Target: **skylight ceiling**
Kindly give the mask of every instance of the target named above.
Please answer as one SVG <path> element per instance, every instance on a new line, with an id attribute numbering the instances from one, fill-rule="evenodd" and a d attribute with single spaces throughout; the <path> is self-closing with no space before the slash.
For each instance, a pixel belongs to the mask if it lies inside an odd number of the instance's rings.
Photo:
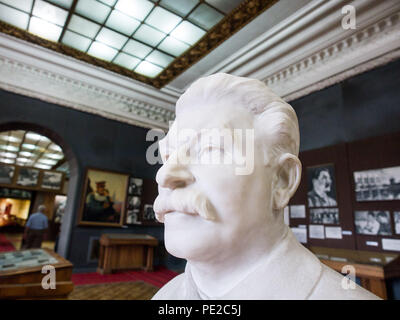
<path id="1" fill-rule="evenodd" d="M 51 169 L 57 167 L 57 165 L 63 162 L 64 156 L 62 149 L 56 144 L 46 137 L 30 131 L 18 130 L 14 130 L 12 131 L 8 131 L 0 132 L 0 162 L 10 164 L 15 164 L 21 166 L 33 167 L 43 169 Z"/>
<path id="2" fill-rule="evenodd" d="M 196 46 L 199 40 L 228 18 L 242 2 L 240 15 L 234 17 L 239 23 L 228 23 L 229 30 L 218 42 L 222 42 L 238 29 L 275 2 L 277 0 L 265 0 L 260 3 L 248 0 L 122 0 L 0 0 L 0 20 L 44 39 L 54 42 L 58 45 L 41 42 L 26 35 L 26 39 L 86 61 L 126 75 L 133 75 L 137 79 L 159 87 L 177 75 L 177 71 L 166 72 L 173 62 Z M 213 49 L 218 43 L 210 42 L 202 45 L 201 54 L 203 56 Z M 1 31 L 20 36 L 18 32 L 11 32 L 3 27 Z M 78 50 L 68 51 L 65 46 Z M 82 52 L 95 59 L 84 57 Z M 159 77 L 162 81 L 151 81 Z M 200 56 L 189 62 L 194 63 Z"/>

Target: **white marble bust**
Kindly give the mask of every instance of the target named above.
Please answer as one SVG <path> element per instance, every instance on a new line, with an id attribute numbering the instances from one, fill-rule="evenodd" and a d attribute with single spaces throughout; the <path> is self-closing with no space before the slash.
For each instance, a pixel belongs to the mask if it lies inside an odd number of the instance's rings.
<path id="1" fill-rule="evenodd" d="M 176 105 L 176 118 L 167 135 L 159 144 L 163 165 L 158 172 L 156 179 L 159 186 L 159 194 L 154 204 L 157 219 L 165 224 L 165 243 L 167 251 L 177 257 L 187 259 L 185 272 L 174 278 L 158 291 L 154 299 L 377 299 L 377 297 L 356 284 L 355 289 L 342 286 L 343 276 L 322 264 L 313 254 L 298 242 L 284 221 L 283 210 L 299 185 L 301 174 L 301 164 L 298 158 L 299 146 L 299 131 L 297 117 L 293 109 L 260 81 L 226 74 L 215 74 L 198 80 L 181 96 Z"/>

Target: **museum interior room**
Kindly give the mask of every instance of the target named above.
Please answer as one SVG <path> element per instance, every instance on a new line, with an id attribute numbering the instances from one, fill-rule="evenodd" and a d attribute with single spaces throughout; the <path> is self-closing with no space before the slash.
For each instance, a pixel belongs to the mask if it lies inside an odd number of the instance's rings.
<path id="1" fill-rule="evenodd" d="M 382 299 L 400 300 L 400 0 L 294 0 L 0 0 L 0 299 L 149 300 L 168 282 L 188 273 L 186 257 L 166 248 L 163 223 L 155 201 L 162 189 L 185 189 L 189 182 L 167 181 L 164 164 L 171 159 L 162 155 L 157 142 L 168 133 L 176 116 L 176 102 L 197 79 L 221 73 L 239 77 L 257 79 L 293 108 L 297 116 L 300 136 L 299 154 L 302 170 L 297 172 L 298 183 L 281 209 L 282 223 L 321 265 L 326 266 Z M 207 117 L 210 125 L 222 116 L 234 118 L 226 104 L 218 111 L 201 114 L 196 111 L 207 107 L 196 99 L 205 99 L 206 92 L 179 102 L 193 104 L 188 122 Z M 43 285 L 44 266 L 57 275 L 54 287 Z M 217 189 L 216 174 L 205 185 L 215 193 L 225 193 L 227 188 Z M 181 242 L 202 242 L 202 225 L 192 238 L 180 238 Z M 219 90 L 210 76 L 200 85 L 209 86 L 217 98 Z M 285 299 L 304 299 L 299 295 L 261 296 Z M 236 297 L 202 294 L 199 286 L 197 297 Z M 245 201 L 247 196 L 232 190 L 231 194 Z M 232 277 L 232 288 L 241 279 Z M 242 180 L 232 180 L 232 189 Z M 242 217 L 250 211 L 238 209 Z M 219 75 L 228 84 L 231 78 Z M 176 235 L 184 232 L 177 227 Z"/>

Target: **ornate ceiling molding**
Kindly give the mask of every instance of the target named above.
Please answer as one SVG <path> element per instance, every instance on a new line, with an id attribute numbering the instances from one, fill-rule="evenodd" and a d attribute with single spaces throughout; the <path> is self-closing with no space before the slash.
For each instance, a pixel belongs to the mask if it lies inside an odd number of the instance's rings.
<path id="1" fill-rule="evenodd" d="M 400 58 L 400 16 L 400 11 L 399 11 L 321 50 L 269 76 L 263 80 L 266 84 L 278 93 L 283 95 L 285 100 L 289 101 L 322 89 L 356 75 L 367 71 Z"/>
<path id="2" fill-rule="evenodd" d="M 125 83 L 123 77 L 107 74 L 103 74 L 103 70 L 91 70 L 92 74 L 87 74 L 84 69 L 85 65 L 74 65 L 75 61 L 70 61 L 73 65 L 68 65 L 67 61 L 63 60 L 64 66 L 57 65 L 57 57 L 52 53 L 46 52 L 50 55 L 43 58 L 43 52 L 36 52 L 47 49 L 29 47 L 33 45 L 25 43 L 13 43 L 18 46 L 29 46 L 21 48 L 21 52 L 29 52 L 32 56 L 41 55 L 44 60 L 40 61 L 37 57 L 31 57 L 25 54 L 19 55 L 17 50 L 12 45 L 12 41 L 19 41 L 6 36 L 0 36 L 0 88 L 5 90 L 35 98 L 104 117 L 142 127 L 167 129 L 170 121 L 175 117 L 173 107 L 176 97 L 142 85 L 129 82 Z"/>
<path id="3" fill-rule="evenodd" d="M 206 74 L 224 72 L 242 76 L 256 78 L 263 81 L 278 94 L 288 100 L 292 100 L 344 80 L 348 78 L 399 58 L 398 51 L 400 47 L 400 21 L 399 17 L 400 9 L 400 2 L 396 0 L 377 1 L 373 0 L 357 0 L 346 2 L 356 7 L 357 26 L 355 30 L 344 30 L 341 26 L 341 9 L 344 4 L 340 1 L 328 1 L 314 0 L 297 12 L 252 41 L 246 46 L 212 68 Z"/>
<path id="4" fill-rule="evenodd" d="M 0 20 L 0 32 L 32 43 L 54 51 L 102 68 L 109 70 L 150 85 L 157 88 L 161 88 L 198 61 L 246 25 L 263 12 L 280 0 L 244 0 L 240 5 L 227 15 L 216 25 L 203 36 L 196 44 L 174 60 L 170 65 L 155 78 L 150 78 L 137 73 L 117 65 L 94 57 L 75 49 L 60 43 L 50 41 L 34 35 L 24 30 L 20 29 Z"/>

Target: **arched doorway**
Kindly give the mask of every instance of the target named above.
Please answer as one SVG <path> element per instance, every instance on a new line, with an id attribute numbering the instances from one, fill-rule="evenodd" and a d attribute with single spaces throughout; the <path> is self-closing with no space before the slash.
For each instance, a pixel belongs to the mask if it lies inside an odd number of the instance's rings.
<path id="1" fill-rule="evenodd" d="M 0 143 L 0 162 L 4 164 L 8 163 L 19 168 L 27 168 L 49 170 L 64 172 L 64 176 L 68 174 L 68 184 L 66 189 L 65 187 L 66 200 L 61 227 L 58 237 L 57 252 L 66 258 L 68 252 L 70 236 L 74 217 L 74 202 L 77 201 L 75 192 L 77 188 L 79 173 L 79 169 L 77 159 L 74 152 L 61 136 L 52 130 L 36 124 L 19 122 L 20 123 L 9 123 L 0 125 Z M 29 171 L 26 176 L 21 178 L 17 186 L 17 177 L 13 181 L 14 185 L 23 190 L 25 185 L 29 184 Z M 50 174 L 48 183 L 52 184 Z M 25 186 L 25 190 L 30 188 Z"/>

